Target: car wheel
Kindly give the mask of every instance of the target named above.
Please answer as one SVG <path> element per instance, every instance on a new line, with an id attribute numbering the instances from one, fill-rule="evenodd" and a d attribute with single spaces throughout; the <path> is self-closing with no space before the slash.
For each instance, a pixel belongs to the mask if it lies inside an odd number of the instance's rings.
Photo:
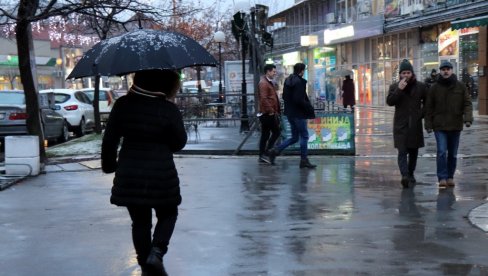
<path id="1" fill-rule="evenodd" d="M 80 124 L 76 131 L 76 135 L 79 137 L 81 137 L 86 134 L 86 123 L 84 118 L 82 118 L 82 121 L 81 119 Z"/>
<path id="2" fill-rule="evenodd" d="M 59 136 L 57 140 L 60 144 L 61 143 L 68 141 L 69 137 L 69 134 L 68 125 L 66 121 L 63 122 L 62 132 L 60 136 Z"/>

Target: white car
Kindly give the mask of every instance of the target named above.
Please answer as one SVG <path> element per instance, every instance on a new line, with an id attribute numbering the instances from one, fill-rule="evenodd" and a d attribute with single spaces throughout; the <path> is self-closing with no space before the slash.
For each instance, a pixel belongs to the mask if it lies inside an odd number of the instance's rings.
<path id="1" fill-rule="evenodd" d="M 99 91 L 99 106 L 100 118 L 102 122 L 106 122 L 107 121 L 112 108 L 118 96 L 112 89 L 108 88 L 100 88 Z M 80 91 L 84 92 L 89 98 L 93 103 L 95 88 L 82 88 L 84 89 L 80 89 Z"/>
<path id="2" fill-rule="evenodd" d="M 39 93 L 47 93 L 51 92 L 54 93 L 56 108 L 57 112 L 61 114 L 67 121 L 69 130 L 74 132 L 79 137 L 85 135 L 87 131 L 94 129 L 94 110 L 91 102 L 88 96 L 84 92 L 71 89 L 48 89 L 39 91 Z"/>

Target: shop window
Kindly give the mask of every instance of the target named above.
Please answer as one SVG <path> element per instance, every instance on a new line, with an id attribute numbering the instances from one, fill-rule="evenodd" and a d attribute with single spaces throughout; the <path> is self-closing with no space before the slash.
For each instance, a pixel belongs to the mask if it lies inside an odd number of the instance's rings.
<path id="1" fill-rule="evenodd" d="M 372 60 L 378 60 L 379 54 L 377 48 L 378 47 L 377 44 L 377 40 L 378 39 L 374 38 L 372 39 L 371 40 L 372 56 Z"/>
<path id="2" fill-rule="evenodd" d="M 407 57 L 407 43 L 406 34 L 404 33 L 400 33 L 399 36 L 399 58 L 402 59 Z"/>
<path id="3" fill-rule="evenodd" d="M 371 40 L 365 40 L 364 47 L 364 61 L 370 61 L 372 57 L 370 44 L 371 44 Z"/>
<path id="4" fill-rule="evenodd" d="M 371 97 L 372 99 L 371 93 L 372 89 L 371 84 L 371 68 L 369 64 L 363 64 L 358 66 L 357 75 L 357 86 L 358 88 L 356 94 L 356 99 L 358 103 L 363 104 L 371 105 Z"/>
<path id="5" fill-rule="evenodd" d="M 392 45 L 391 36 L 385 36 L 384 43 L 384 47 L 385 51 L 384 55 L 384 59 L 389 60 L 392 58 Z"/>
<path id="6" fill-rule="evenodd" d="M 392 35 L 391 38 L 390 43 L 391 41 L 391 58 L 394 59 L 398 59 L 398 36 L 396 35 Z"/>
<path id="7" fill-rule="evenodd" d="M 407 34 L 408 40 L 407 44 L 408 48 L 408 52 L 407 57 L 409 60 L 413 60 L 414 58 L 414 53 L 416 53 L 417 44 L 417 38 L 418 37 L 414 36 L 414 32 L 408 32 Z"/>
<path id="8" fill-rule="evenodd" d="M 385 88 L 384 84 L 385 76 L 384 66 L 383 62 L 376 62 L 378 63 L 373 63 L 372 72 L 372 90 L 374 94 L 372 96 L 372 104 L 374 105 L 381 106 L 385 105 Z"/>

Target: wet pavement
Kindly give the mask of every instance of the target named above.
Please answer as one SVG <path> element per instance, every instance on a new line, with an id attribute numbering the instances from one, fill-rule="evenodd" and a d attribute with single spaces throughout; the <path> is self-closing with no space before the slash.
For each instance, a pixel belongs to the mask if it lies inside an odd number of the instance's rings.
<path id="1" fill-rule="evenodd" d="M 487 159 L 488 119 L 480 117 L 472 128 L 462 133 L 455 188 L 439 190 L 436 185 L 435 168 L 435 141 L 433 137 L 426 138 L 427 148 L 421 149 L 416 176 L 418 183 L 413 189 L 401 190 L 391 135 L 391 113 L 372 110 L 357 113 L 356 156 L 312 156 L 311 160 L 319 166 L 314 170 L 298 169 L 298 156 L 279 156 L 276 167 L 257 163 L 257 156 L 214 156 L 178 155 L 175 160 L 180 175 L 183 199 L 175 231 L 165 262 L 169 275 L 488 275 L 488 238 L 482 228 L 488 226 L 486 199 L 488 192 Z M 112 175 L 103 174 L 99 169 L 99 160 L 48 165 L 45 174 L 26 179 L 0 193 L 0 270 L 2 275 L 139 275 L 130 235 L 130 222 L 127 210 L 109 204 Z"/>

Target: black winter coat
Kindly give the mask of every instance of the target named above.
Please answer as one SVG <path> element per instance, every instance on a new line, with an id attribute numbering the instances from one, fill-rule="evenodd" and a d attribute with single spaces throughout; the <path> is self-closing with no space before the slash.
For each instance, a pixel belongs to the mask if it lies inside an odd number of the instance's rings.
<path id="1" fill-rule="evenodd" d="M 390 86 L 386 102 L 390 106 L 395 106 L 395 110 L 393 126 L 394 147 L 400 150 L 404 150 L 408 148 L 420 148 L 424 146 L 424 140 L 422 123 L 422 119 L 424 116 L 424 110 L 426 98 L 427 88 L 424 83 L 417 81 L 415 83 L 411 83 L 403 91 L 398 88 L 398 83 L 395 83 Z"/>
<path id="2" fill-rule="evenodd" d="M 111 203 L 120 206 L 130 206 L 169 207 L 178 206 L 181 202 L 180 188 L 178 174 L 173 159 L 173 153 L 182 149 L 187 141 L 187 136 L 180 111 L 175 104 L 162 97 L 151 97 L 130 92 L 125 96 L 118 98 L 110 114 L 103 138 L 102 149 L 102 170 L 106 173 L 115 172 L 112 190 Z M 117 148 L 122 137 L 123 140 L 117 161 Z"/>
<path id="3" fill-rule="evenodd" d="M 284 114 L 290 118 L 309 119 L 315 118 L 315 114 L 314 109 L 306 93 L 306 87 L 307 81 L 301 77 L 295 74 L 291 74 L 286 80 L 285 79 L 283 92 L 284 108 Z"/>
<path id="4" fill-rule="evenodd" d="M 471 98 L 469 92 L 466 87 L 462 82 L 458 81 L 456 75 L 453 74 L 449 79 L 438 78 L 437 82 L 430 88 L 427 98 L 426 108 L 425 129 L 432 129 L 435 131 L 461 131 L 463 128 L 463 123 L 469 122 L 473 123 L 473 110 Z"/>

